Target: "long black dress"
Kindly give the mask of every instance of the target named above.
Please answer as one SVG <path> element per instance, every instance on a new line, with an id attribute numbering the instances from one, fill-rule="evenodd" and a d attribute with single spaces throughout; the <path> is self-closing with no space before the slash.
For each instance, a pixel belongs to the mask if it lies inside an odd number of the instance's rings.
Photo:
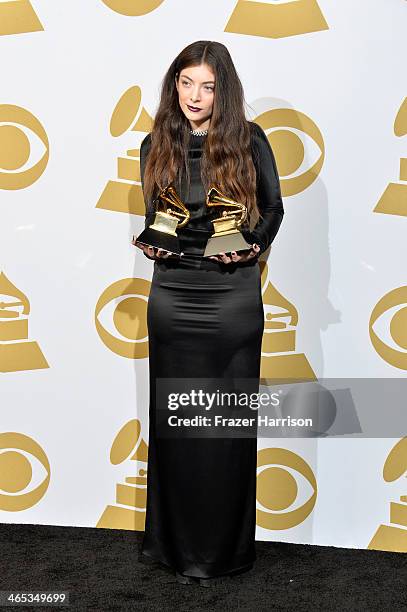
<path id="1" fill-rule="evenodd" d="M 191 213 L 191 219 L 185 227 L 178 230 L 182 251 L 186 254 L 180 259 L 161 259 L 155 260 L 147 313 L 149 340 L 150 402 L 149 411 L 149 438 L 146 521 L 141 553 L 161 562 L 186 575 L 203 578 L 219 576 L 252 568 L 255 557 L 257 438 L 165 438 L 157 436 L 156 421 L 157 409 L 155 387 L 157 378 L 241 377 L 259 380 L 264 316 L 258 258 L 242 263 L 223 264 L 209 259 L 198 259 L 193 255 L 202 254 L 207 240 L 213 231 L 205 204 L 205 194 L 200 175 L 200 160 L 205 136 L 191 135 L 189 150 L 190 190 L 181 196 Z M 253 158 L 256 167 L 258 204 L 263 216 L 252 232 L 242 231 L 250 244 L 256 242 L 264 252 L 275 237 L 284 214 L 275 160 L 265 133 L 257 124 L 250 122 Z M 146 158 L 152 140 L 149 133 L 141 144 L 141 169 L 142 185 Z M 153 220 L 146 214 L 146 227 Z"/>

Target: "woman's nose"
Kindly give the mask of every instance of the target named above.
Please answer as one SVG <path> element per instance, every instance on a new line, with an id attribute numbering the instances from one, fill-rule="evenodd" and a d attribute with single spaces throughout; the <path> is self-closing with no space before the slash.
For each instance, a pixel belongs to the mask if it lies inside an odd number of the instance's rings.
<path id="1" fill-rule="evenodd" d="M 199 100 L 199 91 L 198 91 L 191 93 L 191 100 L 195 102 Z"/>

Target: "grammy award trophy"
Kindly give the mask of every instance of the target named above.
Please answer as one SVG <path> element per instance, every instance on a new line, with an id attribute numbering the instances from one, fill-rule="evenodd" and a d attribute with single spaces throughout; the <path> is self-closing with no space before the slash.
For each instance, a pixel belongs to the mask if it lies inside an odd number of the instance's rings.
<path id="1" fill-rule="evenodd" d="M 207 194 L 206 203 L 207 207 L 217 206 L 225 208 L 219 217 L 212 220 L 215 231 L 209 239 L 205 249 L 204 256 L 210 256 L 219 254 L 221 252 L 227 253 L 233 251 L 239 251 L 251 249 L 252 245 L 247 242 L 238 228 L 243 224 L 247 217 L 247 207 L 243 204 L 235 201 L 227 197 L 216 187 L 213 184 L 209 189 Z"/>
<path id="2" fill-rule="evenodd" d="M 153 203 L 156 209 L 155 215 L 153 223 L 144 229 L 135 240 L 145 245 L 163 249 L 179 255 L 181 251 L 179 240 L 176 230 L 188 223 L 190 216 L 190 212 L 181 200 L 173 186 L 170 185 L 163 189 Z M 165 210 L 158 210 L 160 206 Z"/>

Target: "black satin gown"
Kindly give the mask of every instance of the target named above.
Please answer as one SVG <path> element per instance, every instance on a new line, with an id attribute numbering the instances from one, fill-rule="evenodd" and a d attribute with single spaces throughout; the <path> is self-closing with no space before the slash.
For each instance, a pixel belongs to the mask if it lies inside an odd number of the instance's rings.
<path id="1" fill-rule="evenodd" d="M 264 316 L 261 288 L 260 270 L 257 258 L 245 263 L 224 264 L 208 259 L 203 260 L 193 256 L 202 254 L 207 240 L 213 231 L 205 205 L 205 194 L 200 177 L 200 160 L 205 136 L 191 135 L 189 150 L 190 186 L 189 194 L 182 196 L 192 215 L 188 225 L 178 231 L 184 256 L 180 259 L 155 259 L 147 313 L 149 344 L 150 399 L 146 521 L 141 553 L 171 567 L 184 575 L 203 578 L 215 577 L 252 568 L 255 558 L 257 441 L 255 437 L 237 438 L 164 438 L 157 435 L 157 401 L 155 387 L 157 378 L 240 378 L 259 379 Z M 284 213 L 274 156 L 263 130 L 252 122 L 252 147 L 258 180 L 258 201 L 263 217 L 254 230 L 245 234 L 246 239 L 259 244 L 263 253 L 276 235 Z M 141 145 L 141 175 L 143 179 L 146 156 L 151 142 L 149 133 Z M 146 226 L 152 220 L 146 214 Z"/>

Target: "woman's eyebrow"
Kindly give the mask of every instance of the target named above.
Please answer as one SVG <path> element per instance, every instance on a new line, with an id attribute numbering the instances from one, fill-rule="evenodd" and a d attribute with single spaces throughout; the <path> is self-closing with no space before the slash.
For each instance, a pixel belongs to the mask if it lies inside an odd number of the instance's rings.
<path id="1" fill-rule="evenodd" d="M 193 79 L 192 79 L 186 75 L 182 75 L 182 78 L 186 78 L 192 81 L 193 83 Z M 206 81 L 201 83 L 205 84 L 212 83 L 214 84 L 216 82 L 212 81 Z"/>

